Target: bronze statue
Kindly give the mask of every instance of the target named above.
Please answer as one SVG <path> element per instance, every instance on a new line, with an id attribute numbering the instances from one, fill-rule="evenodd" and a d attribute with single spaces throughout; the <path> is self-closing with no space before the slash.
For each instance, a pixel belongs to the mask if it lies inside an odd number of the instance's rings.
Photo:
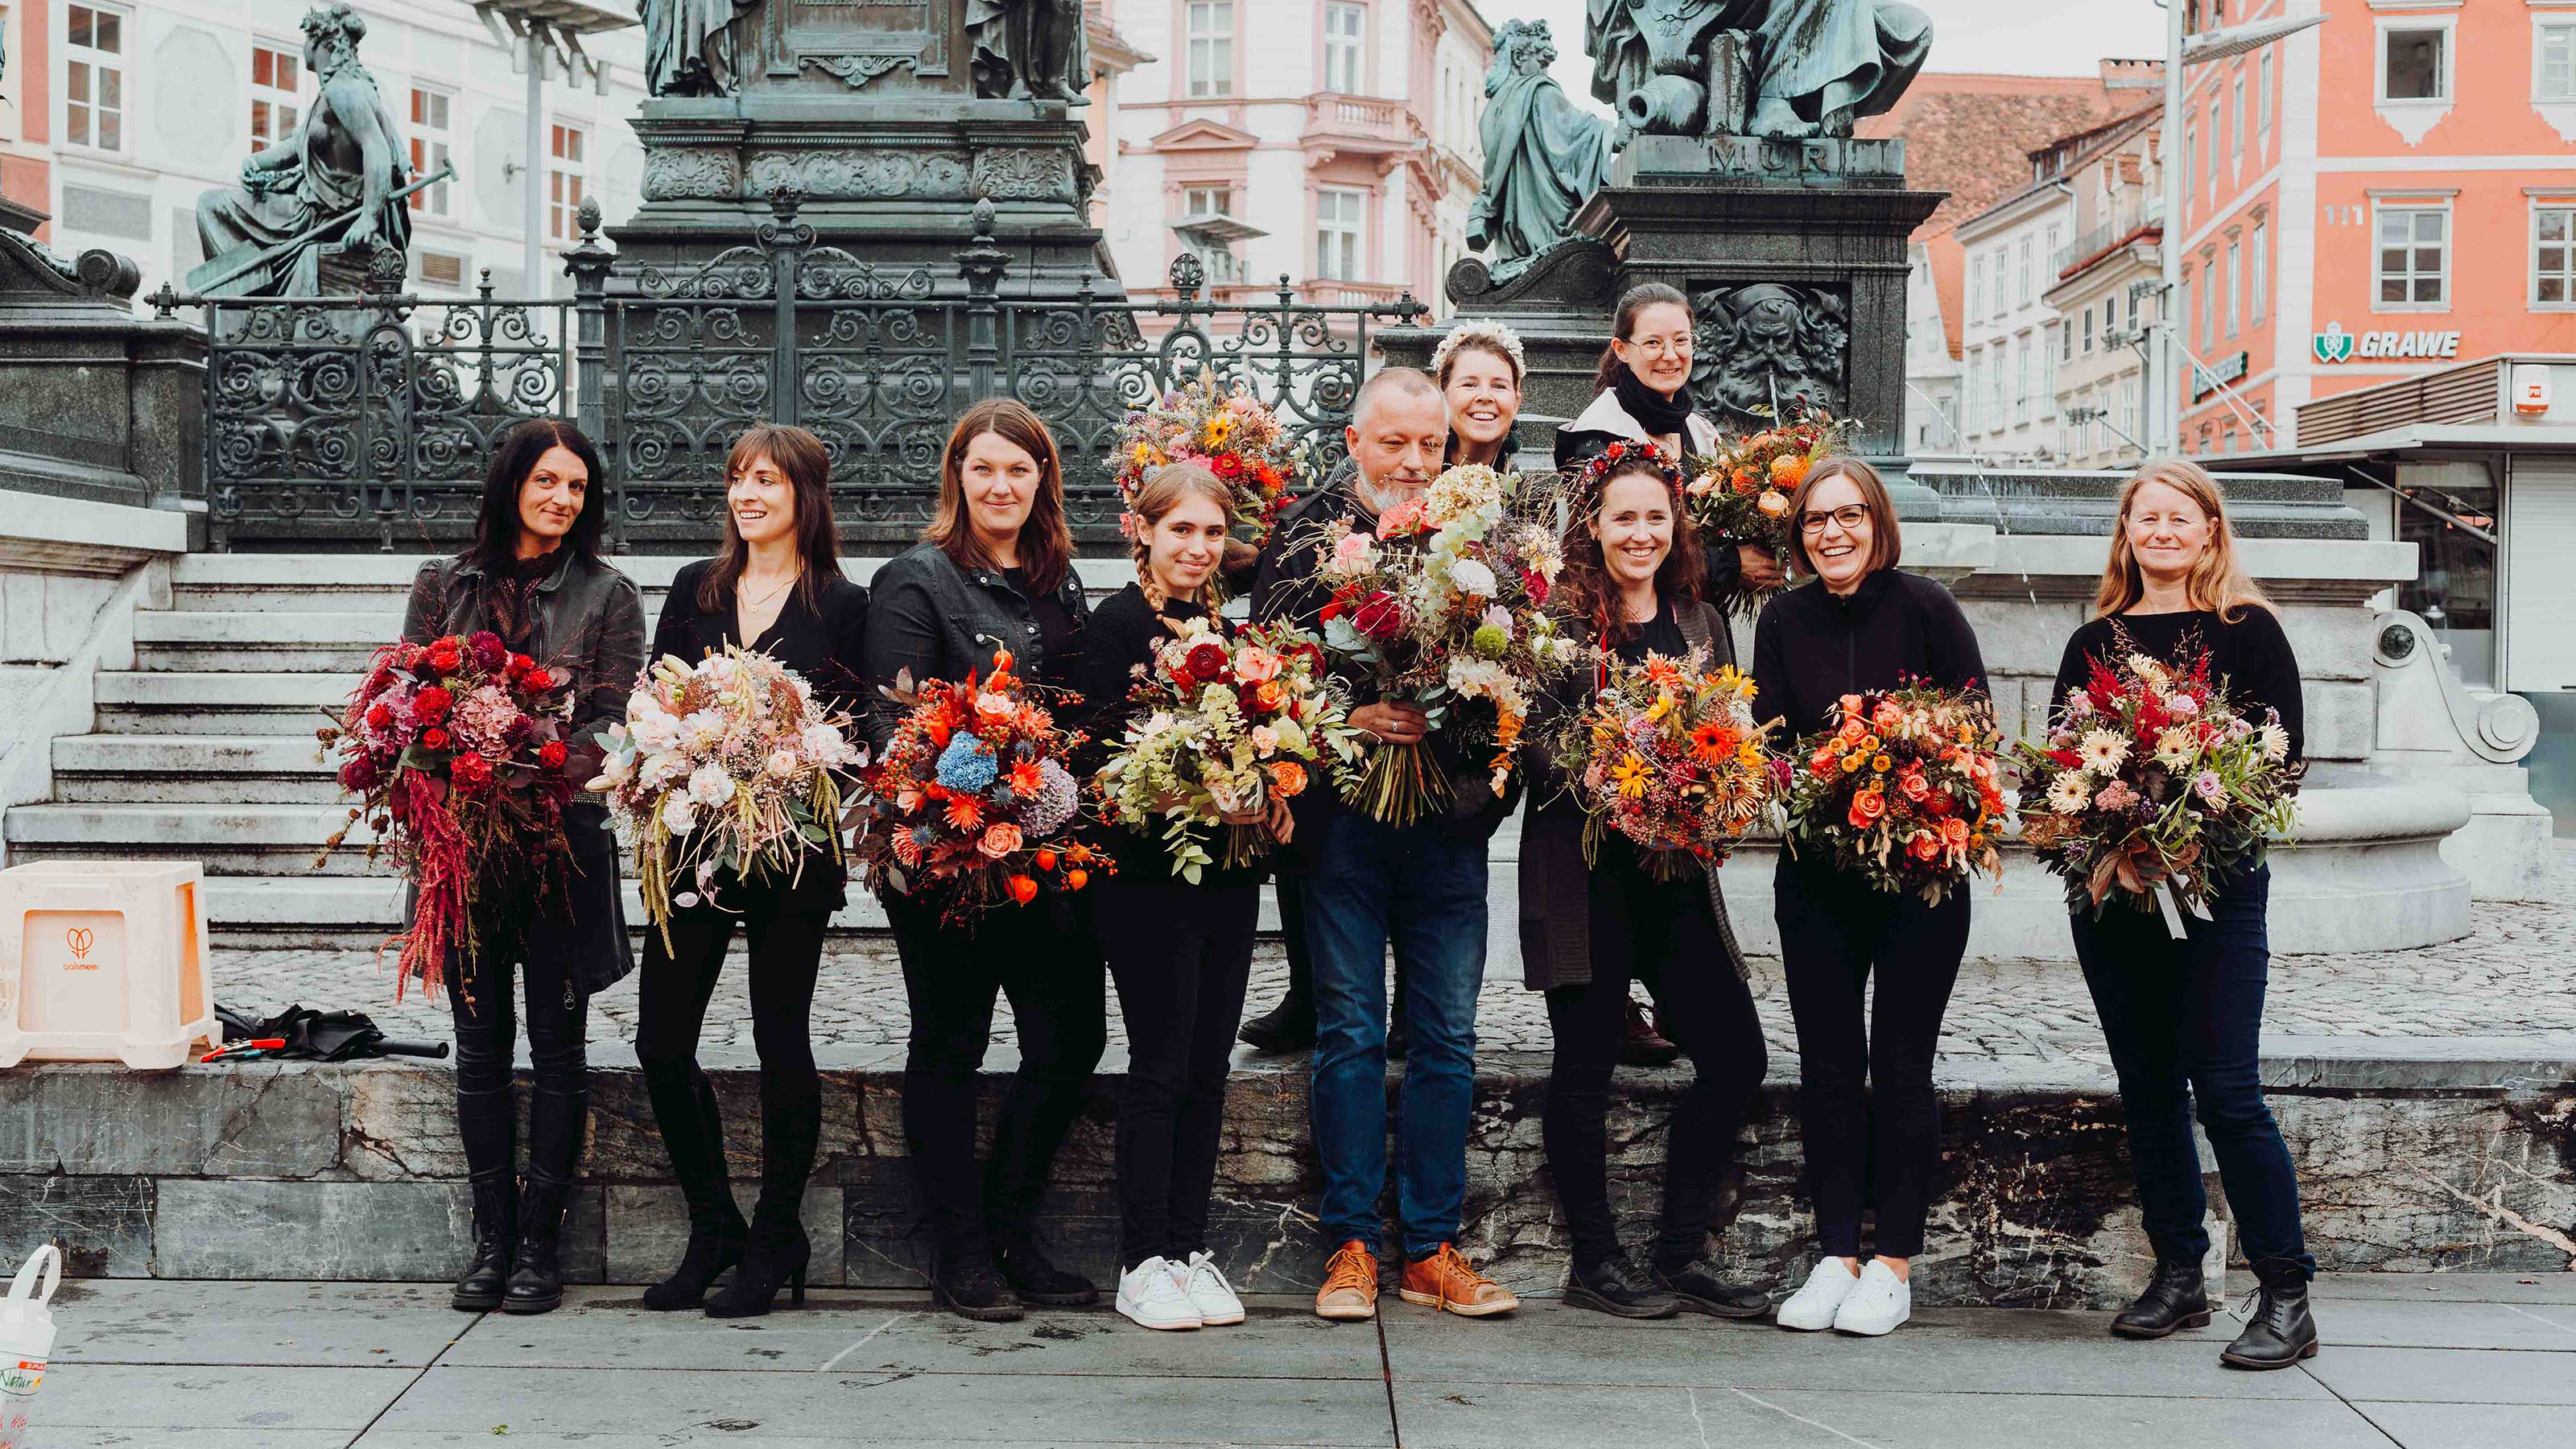
<path id="1" fill-rule="evenodd" d="M 1706 404 L 1715 404 L 1729 418 L 1754 427 L 1807 410 L 1842 411 L 1845 407 L 1845 356 L 1849 341 L 1847 310 L 1839 298 L 1820 290 L 1761 281 L 1705 295 L 1698 302 L 1693 391 Z"/>
<path id="2" fill-rule="evenodd" d="M 1814 136 L 1849 137 L 1858 118 L 1887 111 L 1922 68 L 1930 47 L 1931 21 L 1925 13 L 1902 0 L 1587 0 L 1586 51 L 1595 61 L 1592 93 L 1620 113 L 1619 144 L 1633 134 L 1749 135 L 1788 140 Z"/>
<path id="3" fill-rule="evenodd" d="M 305 64 L 319 80 L 319 93 L 294 132 L 243 163 L 241 187 L 209 189 L 199 200 L 196 219 L 207 260 L 192 276 L 222 277 L 201 290 L 233 296 L 317 296 L 323 293 L 320 272 L 325 250 L 366 261 L 380 248 L 408 251 L 411 215 L 399 195 L 409 176 L 394 117 L 356 54 L 366 23 L 344 3 L 305 15 Z"/>
<path id="4" fill-rule="evenodd" d="M 1494 55 L 1484 85 L 1488 101 L 1479 124 L 1484 156 L 1484 187 L 1469 207 L 1466 238 L 1472 248 L 1491 250 L 1491 274 L 1498 280 L 1508 278 L 1566 236 L 1572 215 L 1598 186 L 1609 156 L 1609 125 L 1571 103 L 1548 73 L 1557 56 L 1546 21 L 1506 20 L 1495 34 Z"/>
<path id="5" fill-rule="evenodd" d="M 755 8 L 759 0 L 639 0 L 639 14 L 646 41 L 645 77 L 648 93 L 654 96 L 730 95 L 737 89 L 739 77 L 739 28 L 736 22 Z"/>
<path id="6" fill-rule="evenodd" d="M 1020 97 L 1067 101 L 1080 98 L 1089 86 L 1088 46 L 1082 0 L 967 0 L 966 17 L 976 96 L 985 99 Z"/>

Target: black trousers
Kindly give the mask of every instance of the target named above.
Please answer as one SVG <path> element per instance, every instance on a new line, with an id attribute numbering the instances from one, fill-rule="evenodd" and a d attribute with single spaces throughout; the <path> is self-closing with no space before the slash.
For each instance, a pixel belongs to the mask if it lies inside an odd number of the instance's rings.
<path id="1" fill-rule="evenodd" d="M 490 950 L 451 977 L 447 987 L 454 1026 L 457 1118 L 471 1177 L 484 1180 L 508 1180 L 516 1170 L 516 1114 L 513 1069 L 517 1031 L 513 985 L 523 985 L 533 1081 L 526 1176 L 530 1185 L 568 1189 L 576 1174 L 585 1136 L 587 997 L 578 987 L 568 955 L 552 950 L 531 951 L 518 963 L 498 950 Z"/>
<path id="2" fill-rule="evenodd" d="M 1774 884 L 1787 987 L 1801 1055 L 1800 1109 L 1808 1185 L 1823 1254 L 1848 1257 L 1859 1254 L 1864 1202 L 1875 1200 L 1877 1253 L 1910 1258 L 1923 1249 L 1925 1220 L 1937 1183 L 1942 1131 L 1932 1072 L 1942 1020 L 1964 954 L 1970 919 L 1966 889 L 1953 889 L 1936 908 L 1911 893 L 1887 893 L 1822 864 L 1801 861 L 1783 852 Z M 1865 1012 L 1864 994 L 1874 970 L 1877 988 Z"/>
<path id="3" fill-rule="evenodd" d="M 676 910 L 664 931 L 650 926 L 640 973 L 636 1054 L 667 1149 L 692 1210 L 726 1211 L 714 1201 L 726 1178 L 720 1124 L 713 1109 L 713 1092 L 697 1059 L 703 1020 L 738 922 L 749 944 L 748 989 L 760 1075 L 763 1134 L 763 1188 L 758 1213 L 774 1229 L 793 1222 L 820 1143 L 821 1087 L 811 1044 L 810 1018 L 828 911 L 792 908 L 777 885 L 735 883 L 721 895 L 730 911 L 706 905 Z"/>
<path id="4" fill-rule="evenodd" d="M 943 926 L 938 906 L 890 893 L 885 903 L 903 969 L 911 1019 L 902 1104 L 903 1130 L 942 1262 L 964 1261 L 1031 1241 L 1038 1203 L 1058 1151 L 1081 1107 L 1106 1042 L 1105 980 L 1100 950 L 1069 899 L 1044 894 L 1027 907 L 1004 905 L 982 913 L 969 928 Z M 990 1160 L 979 1185 L 975 1164 L 977 1077 L 986 1052 L 997 995 L 1010 1000 L 1021 1063 L 997 1115 Z"/>
<path id="5" fill-rule="evenodd" d="M 1121 1216 L 1121 1265 L 1126 1269 L 1157 1255 L 1180 1261 L 1205 1248 L 1231 1050 L 1247 987 L 1258 912 L 1259 888 L 1256 884 L 1205 887 L 1139 873 L 1108 880 L 1095 904 L 1097 929 L 1129 1037 L 1129 1065 L 1116 1123 L 1116 1170 Z"/>
<path id="6" fill-rule="evenodd" d="M 1607 1185 L 1605 1122 L 1609 1089 L 1624 1039 L 1631 980 L 1644 982 L 1655 999 L 1661 1028 L 1686 1052 L 1696 1074 L 1669 1123 L 1661 1220 L 1653 1257 L 1667 1268 L 1689 1262 L 1704 1251 L 1716 1201 L 1750 1103 L 1767 1070 L 1767 1053 L 1750 990 L 1729 966 L 1701 880 L 1655 881 L 1619 842 L 1608 842 L 1590 880 L 1590 983 L 1553 988 L 1544 993 L 1555 1044 L 1543 1123 L 1545 1151 L 1578 1266 L 1589 1268 L 1618 1254 L 1619 1243 Z"/>

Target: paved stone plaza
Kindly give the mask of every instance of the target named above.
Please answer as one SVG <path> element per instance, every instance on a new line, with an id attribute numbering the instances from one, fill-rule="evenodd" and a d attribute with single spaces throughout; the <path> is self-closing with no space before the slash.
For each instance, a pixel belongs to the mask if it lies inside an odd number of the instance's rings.
<path id="1" fill-rule="evenodd" d="M 773 1445 L 1344 1445 L 1822 1449 L 1999 1449 L 2027 1445 L 2154 1449 L 2544 1449 L 2576 1443 L 2576 1272 L 2550 1275 L 2329 1275 L 2316 1289 L 2327 1349 L 2300 1369 L 2264 1375 L 2224 1370 L 2215 1358 L 2234 1321 L 2151 1345 L 2111 1340 L 2098 1313 L 1935 1308 L 1885 1340 L 1864 1341 L 1695 1318 L 1634 1325 L 1539 1300 L 1506 1321 L 1469 1322 L 1388 1301 L 1378 1325 L 1323 1325 L 1295 1298 L 1258 1298 L 1241 1328 L 1156 1337 L 1105 1312 L 1049 1312 L 1017 1325 L 974 1325 L 935 1312 L 919 1295 L 830 1291 L 766 1319 L 731 1324 L 641 1311 L 632 1289 L 575 1289 L 565 1311 L 539 1319 L 453 1313 L 436 1286 L 98 1281 L 69 1285 L 55 1303 L 63 1338 L 35 1406 L 36 1443 L 49 1449 L 186 1444 L 191 1449 L 302 1449 L 487 1444 L 625 1449 L 698 1442 Z"/>

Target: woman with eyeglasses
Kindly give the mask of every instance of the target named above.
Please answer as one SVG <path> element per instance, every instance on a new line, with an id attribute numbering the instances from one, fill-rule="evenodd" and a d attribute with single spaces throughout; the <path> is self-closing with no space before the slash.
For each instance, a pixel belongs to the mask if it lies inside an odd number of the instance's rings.
<path id="1" fill-rule="evenodd" d="M 1715 452 L 1720 438 L 1715 424 L 1698 410 L 1690 388 L 1694 364 L 1695 319 L 1687 296 L 1664 283 L 1644 283 L 1622 294 L 1614 319 L 1613 338 L 1602 355 L 1596 375 L 1596 397 L 1579 416 L 1559 427 L 1554 460 L 1561 473 L 1579 467 L 1617 441 L 1652 443 L 1674 460 Z M 1705 596 L 1715 600 L 1739 589 L 1772 588 L 1784 580 L 1780 566 L 1767 549 L 1748 544 L 1708 549 Z"/>
<path id="2" fill-rule="evenodd" d="M 1968 892 L 1952 890 L 1935 906 L 1912 894 L 1886 891 L 1818 856 L 1800 856 L 1784 845 L 1775 876 L 1775 910 L 1801 1063 L 1800 1113 L 1807 1177 L 1821 1254 L 1806 1283 L 1776 1310 L 1780 1327 L 1874 1336 L 1890 1332 L 1910 1316 L 1910 1262 L 1924 1247 L 1924 1226 L 1939 1162 L 1940 1124 L 1931 1071 L 1941 1024 L 1969 934 Z M 1892 501 L 1876 472 L 1861 460 L 1836 456 L 1818 461 L 1792 496 L 1789 559 L 1809 581 L 1772 599 L 1758 616 L 1754 652 L 1757 715 L 1781 720 L 1784 740 L 1818 732 L 1839 718 L 1842 697 L 1920 682 L 1951 690 L 1984 687 L 1978 643 L 1958 604 L 1941 584 L 1899 569 L 1901 535 Z M 1861 1262 L 1863 1206 L 1875 1203 L 1874 1257 Z"/>

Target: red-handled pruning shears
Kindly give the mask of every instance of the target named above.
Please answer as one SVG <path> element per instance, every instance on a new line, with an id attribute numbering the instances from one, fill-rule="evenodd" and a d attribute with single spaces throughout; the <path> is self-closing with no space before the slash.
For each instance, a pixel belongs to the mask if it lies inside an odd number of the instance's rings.
<path id="1" fill-rule="evenodd" d="M 205 1054 L 198 1059 L 201 1064 L 236 1056 L 245 1057 L 266 1051 L 283 1049 L 287 1044 L 286 1038 L 281 1037 L 247 1039 L 225 1044 Z"/>

